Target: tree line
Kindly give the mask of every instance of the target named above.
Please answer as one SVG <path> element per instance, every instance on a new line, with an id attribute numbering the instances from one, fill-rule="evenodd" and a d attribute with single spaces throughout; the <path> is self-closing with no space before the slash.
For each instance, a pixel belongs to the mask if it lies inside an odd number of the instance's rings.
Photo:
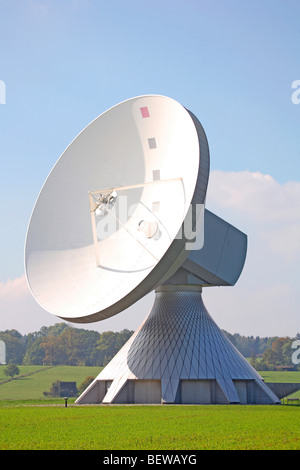
<path id="1" fill-rule="evenodd" d="M 16 329 L 0 331 L 0 340 L 4 341 L 6 346 L 6 363 L 11 363 L 21 365 L 62 365 L 85 366 L 105 366 L 119 350 L 131 336 L 134 332 L 125 329 L 120 332 L 116 332 L 108 331 L 100 334 L 99 332 L 71 327 L 64 323 L 58 323 L 49 327 L 43 326 L 40 330 L 26 335 L 21 335 Z"/>
<path id="2" fill-rule="evenodd" d="M 21 365 L 62 365 L 85 366 L 105 366 L 114 356 L 131 336 L 134 332 L 126 329 L 119 332 L 108 331 L 101 333 L 91 330 L 76 328 L 63 323 L 58 323 L 49 327 L 44 326 L 38 331 L 23 336 L 16 330 L 10 330 L 0 331 L 0 340 L 4 341 L 6 346 L 6 362 Z M 263 337 L 243 336 L 236 333 L 231 334 L 223 330 L 223 332 L 244 357 L 249 358 L 253 366 L 258 370 L 273 370 L 280 366 L 292 366 L 293 342 L 300 339 L 299 332 L 295 338 L 283 337 Z M 299 369 L 299 365 L 294 367 Z"/>

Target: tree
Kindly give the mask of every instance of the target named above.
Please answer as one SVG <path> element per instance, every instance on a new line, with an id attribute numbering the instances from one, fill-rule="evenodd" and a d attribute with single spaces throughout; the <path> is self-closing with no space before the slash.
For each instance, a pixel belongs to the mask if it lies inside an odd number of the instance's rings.
<path id="1" fill-rule="evenodd" d="M 45 391 L 44 393 L 43 391 L 44 396 L 60 397 L 60 382 L 61 381 L 57 380 L 56 381 L 52 383 L 51 387 L 49 392 Z"/>
<path id="2" fill-rule="evenodd" d="M 251 356 L 250 363 L 251 364 L 253 368 L 257 370 L 258 366 L 258 362 L 256 356 L 255 351 L 253 351 Z"/>
<path id="3" fill-rule="evenodd" d="M 4 370 L 5 375 L 10 376 L 12 379 L 15 375 L 19 375 L 20 371 L 17 365 L 13 364 L 9 364 Z"/>
<path id="4" fill-rule="evenodd" d="M 22 364 L 23 359 L 26 349 L 26 343 L 24 339 L 20 333 L 16 330 L 6 330 L 0 333 L 0 339 L 5 342 L 6 348 L 6 357 L 8 363 L 18 364 Z"/>
<path id="5" fill-rule="evenodd" d="M 46 340 L 42 336 L 37 338 L 36 338 L 34 342 L 32 342 L 30 346 L 27 347 L 25 357 L 24 355 L 23 364 L 26 365 L 42 365 L 44 362 L 44 357 L 45 355 L 44 350 L 41 346 L 41 343 Z"/>
<path id="6" fill-rule="evenodd" d="M 95 354 L 97 342 L 101 335 L 97 332 L 88 331 L 71 327 L 69 327 L 63 331 L 59 337 L 62 343 L 65 352 L 67 357 L 67 364 L 72 365 L 92 365 L 92 358 Z"/>
<path id="7" fill-rule="evenodd" d="M 42 327 L 41 330 L 45 335 L 46 336 L 51 335 L 55 336 L 59 336 L 65 329 L 70 328 L 66 323 L 55 323 L 55 324 L 46 328 L 47 327 Z"/>
<path id="8" fill-rule="evenodd" d="M 293 340 L 288 337 L 279 337 L 274 340 L 269 347 L 265 350 L 263 354 L 259 365 L 261 370 L 272 370 L 278 366 L 282 366 L 286 365 L 287 366 L 291 365 L 292 349 L 292 344 Z"/>
<path id="9" fill-rule="evenodd" d="M 97 348 L 101 355 L 101 365 L 106 365 L 115 355 L 121 348 L 125 343 L 131 336 L 134 332 L 125 329 L 120 332 L 116 332 L 108 331 L 101 334 L 100 339 L 97 343 Z"/>
<path id="10" fill-rule="evenodd" d="M 67 364 L 67 356 L 60 338 L 60 336 L 57 337 L 50 335 L 45 338 L 44 342 L 41 343 L 41 347 L 43 348 L 45 356 L 43 361 L 45 365 L 50 365 Z"/>
<path id="11" fill-rule="evenodd" d="M 81 395 L 84 391 L 92 382 L 95 378 L 94 376 L 87 376 L 80 385 L 78 389 L 78 394 Z"/>

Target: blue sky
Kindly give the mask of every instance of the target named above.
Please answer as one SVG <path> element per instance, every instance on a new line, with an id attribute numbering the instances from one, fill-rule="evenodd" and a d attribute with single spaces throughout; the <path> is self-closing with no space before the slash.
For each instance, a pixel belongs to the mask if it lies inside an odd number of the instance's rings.
<path id="1" fill-rule="evenodd" d="M 5 104 L 0 104 L 0 201 L 1 215 L 0 282 L 3 286 L 24 274 L 23 251 L 27 226 L 35 200 L 48 173 L 67 146 L 88 123 L 111 106 L 131 97 L 144 94 L 161 94 L 173 98 L 195 113 L 206 130 L 211 152 L 211 170 L 244 175 L 246 171 L 271 176 L 278 186 L 271 186 L 278 196 L 282 188 L 291 188 L 290 182 L 300 183 L 300 105 L 292 102 L 292 82 L 300 79 L 300 4 L 298 0 L 210 0 L 109 0 L 0 0 L 0 80 L 6 84 Z M 226 219 L 226 209 L 238 223 L 243 220 L 227 206 L 221 215 Z M 294 316 L 299 313 L 298 297 L 294 304 Z M 285 278 L 290 277 L 291 267 L 286 267 Z M 300 274 L 292 268 L 293 278 Z M 216 208 L 221 207 L 212 196 Z M 19 329 L 17 324 L 11 324 L 11 328 Z M 274 199 L 271 191 L 267 198 Z"/>

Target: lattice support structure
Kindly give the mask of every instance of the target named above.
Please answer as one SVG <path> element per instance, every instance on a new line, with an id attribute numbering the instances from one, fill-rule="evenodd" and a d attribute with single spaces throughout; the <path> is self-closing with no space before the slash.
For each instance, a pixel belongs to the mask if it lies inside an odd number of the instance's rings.
<path id="1" fill-rule="evenodd" d="M 269 389 L 260 376 L 238 351 L 215 323 L 207 311 L 202 300 L 201 287 L 189 285 L 165 285 L 157 288 L 154 305 L 148 317 L 118 353 L 77 400 L 76 403 L 195 403 L 212 404 L 216 403 L 231 404 L 245 403 L 250 404 L 273 404 L 280 403 L 279 398 Z"/>

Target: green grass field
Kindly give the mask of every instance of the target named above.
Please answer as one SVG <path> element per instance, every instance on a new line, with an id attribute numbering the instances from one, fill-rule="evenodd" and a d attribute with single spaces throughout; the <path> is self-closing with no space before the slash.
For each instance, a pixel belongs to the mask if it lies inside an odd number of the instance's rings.
<path id="1" fill-rule="evenodd" d="M 296 406 L 278 406 L 202 405 L 172 406 L 81 406 L 56 407 L 51 406 L 17 407 L 2 407 L 0 413 L 0 449 L 67 450 L 125 450 L 178 450 L 185 449 L 189 450 L 216 449 L 237 450 L 300 449 L 300 431 L 299 426 L 300 408 Z"/>
<path id="2" fill-rule="evenodd" d="M 74 399 L 70 399 L 66 409 L 63 398 L 45 399 L 43 391 L 49 390 L 52 383 L 57 380 L 77 382 L 77 386 L 89 375 L 97 375 L 101 368 L 60 366 L 50 368 L 35 366 L 20 366 L 20 374 L 31 374 L 0 384 L 0 450 L 36 450 L 40 449 L 47 450 L 85 449 L 98 450 L 188 450 L 217 449 L 236 450 L 257 449 L 261 450 L 300 449 L 300 405 L 267 406 L 255 405 L 250 406 L 242 405 L 151 405 L 147 406 L 131 405 L 94 405 L 73 405 Z M 266 382 L 300 382 L 300 372 L 261 372 Z M 5 366 L 0 366 L 0 383 L 8 379 L 3 373 Z"/>

